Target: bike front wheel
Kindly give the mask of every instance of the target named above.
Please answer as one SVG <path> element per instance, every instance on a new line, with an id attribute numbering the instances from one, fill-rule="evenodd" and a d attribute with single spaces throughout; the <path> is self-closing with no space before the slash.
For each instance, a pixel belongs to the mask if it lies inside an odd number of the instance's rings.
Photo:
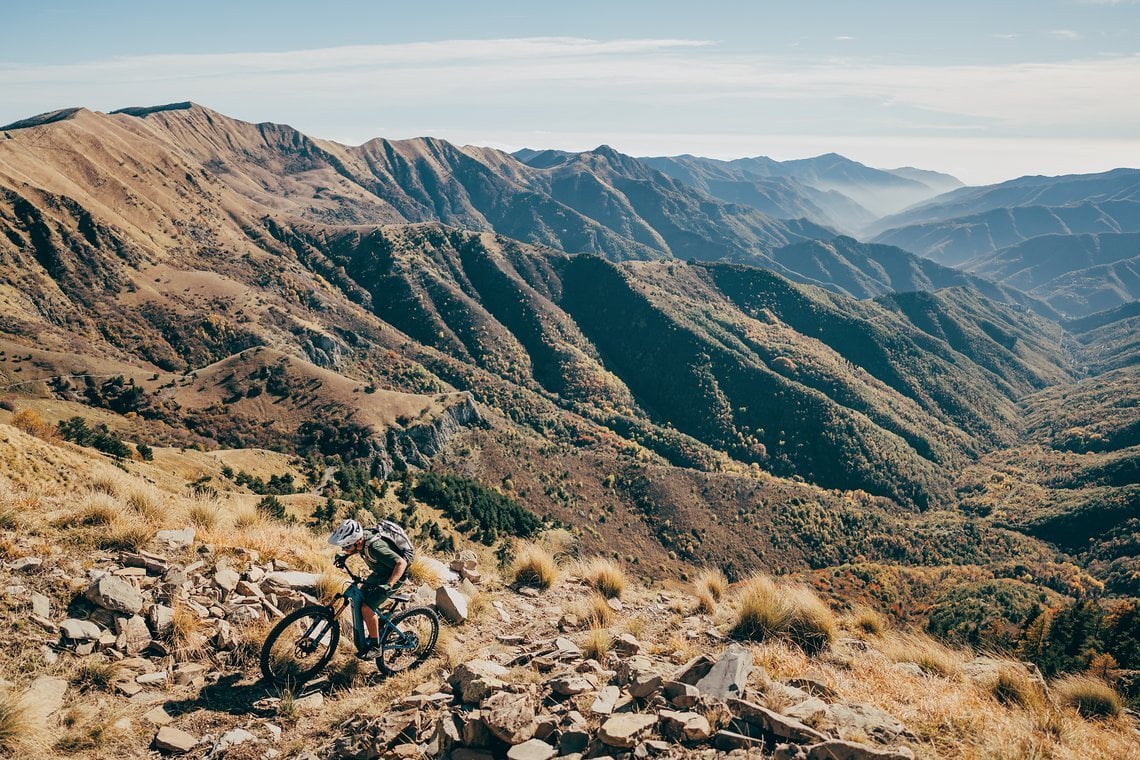
<path id="1" fill-rule="evenodd" d="M 311 605 L 295 610 L 277 623 L 268 635 L 262 648 L 260 660 L 261 671 L 264 677 L 282 687 L 294 688 L 310 679 L 325 667 L 334 655 L 339 641 L 340 629 L 330 607 Z"/>
<path id="2" fill-rule="evenodd" d="M 391 619 L 391 627 L 387 627 L 381 643 L 381 653 L 377 660 L 380 670 L 387 674 L 394 674 L 419 665 L 431 655 L 437 643 L 440 623 L 438 616 L 434 610 L 424 607 L 418 607 L 403 612 Z"/>

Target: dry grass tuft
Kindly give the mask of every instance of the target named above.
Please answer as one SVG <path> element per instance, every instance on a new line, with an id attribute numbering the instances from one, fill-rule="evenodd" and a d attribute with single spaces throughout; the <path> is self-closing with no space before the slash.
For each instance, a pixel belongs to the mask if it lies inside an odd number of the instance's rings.
<path id="1" fill-rule="evenodd" d="M 320 575 L 317 581 L 316 586 L 317 597 L 321 604 L 329 604 L 345 587 L 346 578 L 342 575 L 338 575 L 330 571 L 324 571 Z"/>
<path id="2" fill-rule="evenodd" d="M 197 498 L 192 500 L 187 509 L 187 520 L 190 525 L 200 530 L 211 530 L 216 528 L 221 518 L 221 511 L 217 503 L 208 499 Z"/>
<path id="3" fill-rule="evenodd" d="M 709 615 L 715 614 L 717 607 L 717 601 L 712 594 L 707 591 L 702 591 L 697 594 L 697 606 L 696 611 L 702 614 Z"/>
<path id="4" fill-rule="evenodd" d="M 460 664 L 469 659 L 462 645 L 456 638 L 456 629 L 451 626 L 441 626 L 434 656 L 440 660 L 442 667 L 448 670 L 453 670 Z"/>
<path id="5" fill-rule="evenodd" d="M 93 478 L 90 488 L 94 491 L 101 492 L 113 497 L 119 496 L 120 488 L 120 479 L 109 475 L 103 475 Z"/>
<path id="6" fill-rule="evenodd" d="M 853 611 L 851 619 L 851 625 L 854 630 L 863 634 L 877 636 L 882 635 L 887 628 L 887 623 L 884 617 L 871 607 L 860 607 Z"/>
<path id="7" fill-rule="evenodd" d="M 696 595 L 699 599 L 706 594 L 714 603 L 722 600 L 728 588 L 728 581 L 721 569 L 709 568 L 702 571 L 698 576 L 695 582 Z"/>
<path id="8" fill-rule="evenodd" d="M 168 511 L 167 506 L 159 491 L 152 487 L 137 487 L 130 490 L 126 499 L 127 506 L 148 523 L 157 525 L 162 523 Z"/>
<path id="9" fill-rule="evenodd" d="M 79 660 L 75 668 L 70 674 L 69 681 L 81 691 L 100 690 L 107 690 L 114 682 L 122 677 L 124 671 L 120 663 L 101 657 L 90 657 Z"/>
<path id="10" fill-rule="evenodd" d="M 255 666 L 259 659 L 262 646 L 276 620 L 263 620 L 258 622 L 240 627 L 237 631 L 237 642 L 231 656 L 233 664 L 238 667 L 248 667 Z"/>
<path id="11" fill-rule="evenodd" d="M 183 604 L 176 604 L 173 608 L 172 622 L 168 636 L 175 657 L 180 660 L 190 660 L 198 658 L 205 652 L 206 636 L 206 623 L 193 610 Z"/>
<path id="12" fill-rule="evenodd" d="M 1055 681 L 1050 689 L 1059 706 L 1072 708 L 1086 718 L 1114 718 L 1120 716 L 1123 710 L 1123 703 L 1121 698 L 1113 688 L 1100 679 L 1082 674 L 1072 674 Z"/>
<path id="13" fill-rule="evenodd" d="M 155 529 L 136 516 L 130 516 L 120 513 L 107 527 L 96 544 L 101 548 L 108 550 L 137 551 L 147 545 L 155 535 Z"/>
<path id="14" fill-rule="evenodd" d="M 620 598 L 624 592 L 627 582 L 625 574 L 621 566 L 611 560 L 597 557 L 582 566 L 580 573 L 585 582 L 607 598 Z"/>
<path id="15" fill-rule="evenodd" d="M 577 539 L 573 533 L 563 528 L 554 528 L 544 532 L 538 540 L 538 545 L 555 558 L 567 558 L 575 554 L 577 547 Z"/>
<path id="16" fill-rule="evenodd" d="M 570 605 L 567 611 L 578 618 L 583 625 L 594 627 L 603 627 L 608 626 L 614 615 L 613 609 L 609 605 L 605 597 L 598 593 L 594 593 Z"/>
<path id="17" fill-rule="evenodd" d="M 590 629 L 584 641 L 581 645 L 583 656 L 587 659 L 592 659 L 602 662 L 610 650 L 612 642 L 612 638 L 608 630 L 602 627 L 595 626 Z"/>
<path id="18" fill-rule="evenodd" d="M 417 554 L 408 569 L 407 574 L 409 581 L 416 584 L 425 584 L 434 589 L 438 589 L 443 583 L 442 579 L 435 565 L 427 560 L 423 555 Z"/>
<path id="19" fill-rule="evenodd" d="M 1035 708 L 1040 708 L 1045 699 L 1038 686 L 1026 672 L 1015 667 L 1005 667 L 999 671 L 997 677 L 991 685 L 991 694 L 1002 704 L 1021 707 L 1026 709 Z"/>
<path id="20" fill-rule="evenodd" d="M 100 749 L 124 737 L 128 732 L 118 723 L 121 716 L 112 711 L 107 711 L 103 706 L 87 705 L 76 705 L 66 710 L 60 720 L 64 733 L 55 740 L 54 749 L 69 757 L 85 751 Z"/>
<path id="21" fill-rule="evenodd" d="M 549 551 L 537 545 L 531 544 L 524 544 L 516 555 L 511 574 L 516 584 L 536 587 L 542 589 L 548 589 L 556 583 L 558 578 L 558 570 L 553 556 Z"/>
<path id="22" fill-rule="evenodd" d="M 734 637 L 749 640 L 762 641 L 774 638 L 789 640 L 808 653 L 820 651 L 836 638 L 837 630 L 834 614 L 810 589 L 798 585 L 778 584 L 766 576 L 756 576 L 747 582 L 738 596 L 731 632 Z"/>
<path id="23" fill-rule="evenodd" d="M 113 497 L 103 492 L 92 490 L 81 496 L 79 502 L 79 507 L 76 512 L 57 521 L 60 527 L 70 524 L 91 527 L 111 525 L 120 515 L 122 511 Z"/>
<path id="24" fill-rule="evenodd" d="M 23 752 L 26 757 L 35 757 L 35 748 L 39 746 L 43 739 L 43 728 L 26 696 L 17 693 L 10 688 L 0 689 L 0 751 L 19 757 Z"/>
<path id="25" fill-rule="evenodd" d="M 948 677 L 957 672 L 965 655 L 961 652 L 952 649 L 929 637 L 916 634 L 902 634 L 883 641 L 882 652 L 894 662 L 908 662 L 918 665 L 926 674 Z"/>

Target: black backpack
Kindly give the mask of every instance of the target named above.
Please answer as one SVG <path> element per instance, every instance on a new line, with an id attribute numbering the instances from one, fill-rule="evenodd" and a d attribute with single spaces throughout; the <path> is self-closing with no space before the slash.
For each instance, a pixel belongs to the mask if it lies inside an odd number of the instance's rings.
<path id="1" fill-rule="evenodd" d="M 414 560 L 415 550 L 411 540 L 405 530 L 398 524 L 389 520 L 383 520 L 371 529 L 372 532 L 384 539 L 395 552 L 401 555 L 410 566 Z"/>

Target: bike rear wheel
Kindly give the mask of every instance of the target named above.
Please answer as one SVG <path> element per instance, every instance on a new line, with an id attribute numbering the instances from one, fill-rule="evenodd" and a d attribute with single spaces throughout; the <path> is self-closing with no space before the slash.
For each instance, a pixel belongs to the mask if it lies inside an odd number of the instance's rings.
<path id="1" fill-rule="evenodd" d="M 380 670 L 387 674 L 394 674 L 419 665 L 431 655 L 437 643 L 440 623 L 438 616 L 434 610 L 424 607 L 406 610 L 390 620 L 394 628 L 387 628 L 381 643 L 381 653 L 377 660 Z"/>
<path id="2" fill-rule="evenodd" d="M 260 666 L 264 677 L 282 687 L 294 688 L 310 679 L 326 666 L 335 653 L 340 638 L 340 628 L 331 610 L 324 606 L 311 605 L 298 609 L 286 616 L 276 624 L 267 637 L 261 651 Z"/>

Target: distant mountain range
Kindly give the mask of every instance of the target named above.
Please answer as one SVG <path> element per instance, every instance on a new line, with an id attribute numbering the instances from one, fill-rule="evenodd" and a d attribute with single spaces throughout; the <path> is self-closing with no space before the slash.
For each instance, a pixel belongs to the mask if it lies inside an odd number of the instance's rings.
<path id="1" fill-rule="evenodd" d="M 742 573 L 755 566 L 822 567 L 857 561 L 955 565 L 1013 561 L 1029 548 L 1053 556 L 1044 545 L 1004 529 L 1043 530 L 1030 503 L 995 529 L 980 498 L 1005 483 L 979 462 L 1019 449 L 1032 422 L 1033 445 L 1128 459 L 1135 444 L 1131 407 L 1112 406 L 1140 362 L 1134 309 L 1061 324 L 1077 307 L 1057 294 L 1092 291 L 1071 281 L 1074 264 L 1120 281 L 1119 292 L 1087 301 L 1087 308 L 1127 297 L 1128 233 L 1102 231 L 1056 261 L 1034 248 L 974 259 L 975 272 L 952 268 L 891 245 L 861 242 L 810 219 L 783 219 L 711 191 L 771 191 L 771 203 L 820 213 L 902 203 L 955 181 L 911 170 L 880 172 L 834 156 L 795 162 L 636 159 L 611 150 L 509 154 L 427 138 L 341 146 L 281 125 L 244 123 L 191 103 L 106 114 L 70 109 L 0 129 L 0 384 L 107 420 L 145 441 L 208 448 L 260 446 L 359 466 L 365 480 L 403 462 L 461 472 L 515 495 L 538 514 L 580 526 L 587 547 L 636 555 L 647 569 L 700 558 Z M 1058 489 L 1047 530 L 1101 505 L 1098 489 L 1075 509 Z M 1111 384 L 1087 383 L 1070 396 L 1059 390 L 1102 370 L 1114 373 Z M 1127 511 L 1105 516 L 1114 531 L 1128 532 Z M 956 206 L 985 188 L 951 190 Z M 962 472 L 975 466 L 978 484 L 963 491 Z M 1097 196 L 1080 201 L 1105 206 L 1130 200 Z"/>

